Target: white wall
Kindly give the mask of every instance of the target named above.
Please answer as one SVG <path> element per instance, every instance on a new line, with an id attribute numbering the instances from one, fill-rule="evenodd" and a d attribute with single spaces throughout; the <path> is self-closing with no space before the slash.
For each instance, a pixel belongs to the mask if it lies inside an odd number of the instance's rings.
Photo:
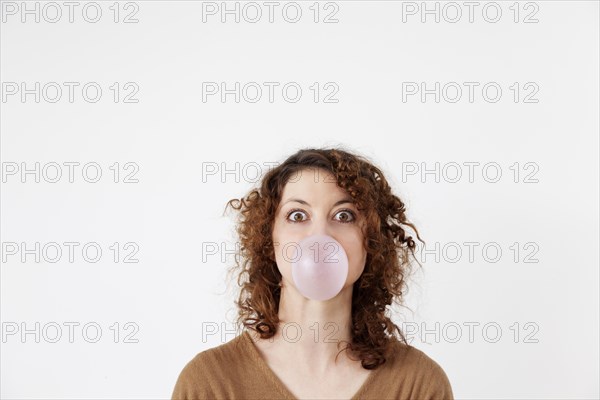
<path id="1" fill-rule="evenodd" d="M 303 13 L 296 24 L 283 19 L 281 2 L 269 23 L 267 6 L 260 2 L 262 20 L 250 24 L 256 9 L 247 8 L 239 23 L 203 13 L 218 3 L 142 1 L 119 5 L 119 22 L 115 23 L 113 2 L 100 1 L 101 19 L 94 24 L 83 19 L 84 1 L 76 7 L 70 24 L 68 7 L 58 2 L 62 18 L 53 24 L 57 8 L 38 2 L 40 21 L 22 11 L 22 2 L 3 2 L 1 33 L 1 153 L 3 177 L 1 196 L 2 267 L 1 272 L 1 396 L 8 398 L 168 398 L 182 366 L 198 352 L 233 339 L 233 297 L 226 291 L 225 270 L 234 258 L 202 252 L 210 242 L 233 248 L 233 219 L 221 216 L 226 201 L 251 189 L 257 164 L 263 172 L 301 147 L 343 145 L 373 159 L 408 205 L 408 213 L 432 248 L 438 243 L 439 251 L 426 255 L 425 272 L 416 274 L 407 300 L 414 313 L 395 314 L 395 320 L 414 330 L 412 342 L 445 367 L 457 398 L 598 398 L 598 129 L 598 3 L 549 1 L 519 3 L 517 21 L 513 2 L 477 3 L 470 23 L 468 5 L 458 2 L 463 17 L 451 24 L 457 9 L 439 2 L 440 23 L 431 14 L 421 23 L 421 3 L 345 1 L 319 5 L 319 22 L 315 23 L 313 2 L 297 2 Z M 255 104 L 252 85 L 237 104 L 232 95 L 203 97 L 203 82 L 258 84 L 264 93 Z M 103 254 L 97 263 L 85 261 L 80 250 L 85 243 L 97 243 Z M 103 174 L 97 183 L 85 182 L 81 166 L 95 161 Z M 430 90 L 439 81 L 441 98 L 407 94 L 423 81 Z M 295 103 L 282 97 L 281 87 L 290 82 L 301 87 L 303 96 Z M 83 98 L 81 88 L 91 81 L 102 87 L 102 96 L 93 104 L 94 88 Z M 48 251 L 38 261 L 23 252 L 38 243 Z M 20 99 L 21 82 L 30 90 L 40 81 L 39 104 L 31 93 Z M 22 163 L 31 170 L 40 162 L 40 183 L 33 174 L 21 176 Z M 264 82 L 278 82 L 272 104 Z M 72 264 L 64 242 L 78 242 Z M 72 183 L 68 180 L 68 162 L 78 162 Z M 419 175 L 439 163 L 441 175 Z M 135 250 L 138 263 L 125 263 L 123 257 Z M 53 184 L 55 162 L 61 166 L 62 178 Z M 72 103 L 65 82 L 77 82 Z M 57 262 L 50 262 L 55 253 L 57 242 L 64 253 Z M 337 103 L 323 102 L 326 95 L 336 90 Z M 95 4 L 86 6 L 88 20 L 95 19 Z M 203 176 L 203 169 L 215 165 L 220 173 Z M 220 335 L 201 336 L 216 324 Z M 73 341 L 69 340 L 68 323 L 75 323 Z M 91 344 L 97 326 L 103 331 L 97 342 Z M 121 89 L 117 104 L 114 100 L 114 82 Z M 315 81 L 320 89 L 318 103 L 313 100 Z M 122 182 L 131 171 L 138 183 Z M 294 4 L 287 8 L 287 19 L 295 17 Z M 138 23 L 121 22 L 131 12 Z M 338 23 L 322 23 L 331 12 Z M 63 96 L 52 104 L 57 85 Z M 457 164 L 463 176 L 453 184 Z M 496 9 L 501 9 L 500 20 L 492 24 Z M 239 173 L 220 176 L 237 165 Z M 469 165 L 474 165 L 473 181 L 468 180 Z M 52 343 L 58 325 L 63 335 Z M 453 104 L 457 86 L 463 96 Z M 121 248 L 115 264 L 114 242 Z M 471 103 L 467 85 L 475 85 Z M 94 179 L 92 163 L 85 177 Z M 475 323 L 471 342 L 468 323 Z M 473 260 L 467 242 L 474 242 Z M 494 103 L 497 86 L 503 93 Z M 497 169 L 502 176 L 493 184 Z"/>

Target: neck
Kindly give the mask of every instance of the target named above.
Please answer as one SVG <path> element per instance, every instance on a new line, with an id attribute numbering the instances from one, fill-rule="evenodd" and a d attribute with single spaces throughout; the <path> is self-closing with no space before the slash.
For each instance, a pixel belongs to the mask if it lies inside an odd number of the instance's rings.
<path id="1" fill-rule="evenodd" d="M 305 298 L 295 288 L 286 285 L 282 289 L 279 307 L 279 313 L 280 323 L 273 340 L 280 349 L 298 364 L 306 367 L 317 373 L 324 373 L 328 369 L 347 362 L 347 351 L 341 351 L 351 340 L 352 314 L 352 285 L 346 287 L 335 297 L 326 301 L 316 301 Z"/>

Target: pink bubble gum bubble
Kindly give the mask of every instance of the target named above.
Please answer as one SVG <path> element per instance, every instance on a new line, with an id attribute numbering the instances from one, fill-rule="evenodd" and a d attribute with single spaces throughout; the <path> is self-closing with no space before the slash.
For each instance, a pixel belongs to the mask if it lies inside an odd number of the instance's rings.
<path id="1" fill-rule="evenodd" d="M 324 301 L 334 297 L 343 289 L 348 273 L 348 261 L 346 253 L 340 243 L 330 236 L 326 235 L 312 235 L 303 239 L 297 246 L 298 251 L 296 259 L 292 263 L 292 278 L 297 289 L 306 297 L 313 300 Z"/>

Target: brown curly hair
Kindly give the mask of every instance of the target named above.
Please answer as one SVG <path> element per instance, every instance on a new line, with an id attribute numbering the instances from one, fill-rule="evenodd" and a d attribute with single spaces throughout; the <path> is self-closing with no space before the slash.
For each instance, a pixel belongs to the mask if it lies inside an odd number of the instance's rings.
<path id="1" fill-rule="evenodd" d="M 236 264 L 228 273 L 239 271 L 237 282 L 241 289 L 236 304 L 239 309 L 236 324 L 238 331 L 242 325 L 258 333 L 263 340 L 273 337 L 280 321 L 278 315 L 282 276 L 275 261 L 272 233 L 275 216 L 284 187 L 290 178 L 306 168 L 319 168 L 327 171 L 335 177 L 338 186 L 346 191 L 353 199 L 358 210 L 365 215 L 366 224 L 362 229 L 367 257 L 363 273 L 353 286 L 352 301 L 352 341 L 346 348 L 359 357 L 363 368 L 375 369 L 384 363 L 392 350 L 392 342 L 397 331 L 401 342 L 408 344 L 402 331 L 386 314 L 386 307 L 394 302 L 402 306 L 406 285 L 406 280 L 413 264 L 410 255 L 420 265 L 414 254 L 416 244 L 405 228 L 410 227 L 423 244 L 416 227 L 407 220 L 405 204 L 393 193 L 381 170 L 364 157 L 338 148 L 311 148 L 299 150 L 275 168 L 268 171 L 257 188 L 251 190 L 245 197 L 228 200 L 225 211 L 230 207 L 239 211 L 236 231 L 240 241 L 239 254 L 242 258 L 242 263 L 236 256 Z"/>

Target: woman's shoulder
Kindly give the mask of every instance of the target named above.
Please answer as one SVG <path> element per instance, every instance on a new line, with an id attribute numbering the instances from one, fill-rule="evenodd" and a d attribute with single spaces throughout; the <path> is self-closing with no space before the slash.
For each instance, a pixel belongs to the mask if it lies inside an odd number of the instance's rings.
<path id="1" fill-rule="evenodd" d="M 404 388 L 411 388 L 413 395 L 415 390 L 419 392 L 422 398 L 449 399 L 453 398 L 452 388 L 448 377 L 445 371 L 439 363 L 425 352 L 411 345 L 395 340 L 393 346 L 393 354 L 389 361 L 390 365 L 387 366 L 388 376 Z"/>
<path id="2" fill-rule="evenodd" d="M 239 335 L 234 338 L 226 342 L 199 352 L 187 363 L 192 366 L 201 366 L 209 364 L 227 365 L 229 362 L 238 363 L 241 355 L 242 355 L 240 350 L 245 348 L 245 343 L 242 335 Z"/>
<path id="3" fill-rule="evenodd" d="M 240 336 L 238 336 L 227 342 L 199 352 L 194 355 L 185 365 L 179 374 L 172 395 L 172 399 L 207 398 L 214 394 L 223 384 L 223 376 L 226 375 L 232 376 L 237 369 L 244 368 L 244 352 L 240 350 L 240 346 L 244 346 Z"/>
<path id="4" fill-rule="evenodd" d="M 395 340 L 393 343 L 394 350 L 392 359 L 397 363 L 402 363 L 403 367 L 424 371 L 422 370 L 444 371 L 438 362 L 423 351 L 411 345 Z"/>

